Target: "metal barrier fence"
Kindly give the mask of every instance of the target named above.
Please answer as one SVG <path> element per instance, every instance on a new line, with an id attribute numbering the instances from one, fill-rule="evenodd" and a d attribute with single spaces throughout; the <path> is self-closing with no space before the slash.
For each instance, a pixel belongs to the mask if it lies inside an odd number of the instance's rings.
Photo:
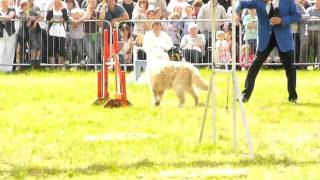
<path id="1" fill-rule="evenodd" d="M 144 52 L 142 46 L 144 38 L 145 32 L 150 29 L 140 31 L 135 29 L 136 28 L 132 24 L 139 26 L 141 24 L 149 26 L 153 22 L 160 22 L 162 25 L 162 29 L 171 39 L 173 44 L 173 48 L 167 51 L 171 60 L 183 60 L 188 61 L 198 66 L 212 66 L 211 39 L 211 32 L 207 30 L 202 34 L 203 43 L 201 48 L 196 48 L 197 51 L 194 51 L 197 53 L 195 57 L 193 57 L 193 51 L 189 51 L 189 47 L 187 43 L 182 44 L 183 36 L 189 34 L 187 25 L 192 22 L 197 24 L 205 22 L 210 22 L 210 20 L 199 20 L 195 19 L 181 20 L 152 20 L 135 20 L 123 21 L 119 24 L 127 24 L 124 26 L 118 26 L 118 29 L 120 36 L 121 43 L 124 44 L 122 51 L 123 63 L 124 66 L 133 66 L 134 60 L 146 60 L 147 56 L 146 52 Z M 224 20 L 218 19 L 216 20 L 222 25 L 226 23 L 231 23 L 231 19 Z M 228 38 L 231 37 L 231 31 L 229 31 L 230 35 Z M 126 57 L 126 54 L 132 55 Z M 139 52 L 131 52 L 134 50 Z M 131 57 L 135 55 L 138 57 Z"/>
<path id="2" fill-rule="evenodd" d="M 107 21 L 95 20 L 89 20 L 76 24 L 70 22 L 66 23 L 51 21 L 53 22 L 42 21 L 42 23 L 49 25 L 51 29 L 39 27 L 36 28 L 28 27 L 26 21 L 19 19 L 8 21 L 3 20 L 0 24 L 0 70 L 5 71 L 10 71 L 14 68 L 18 69 L 26 66 L 35 65 L 48 67 L 65 66 L 81 66 L 90 69 L 96 69 L 101 66 L 104 48 L 103 39 L 103 29 L 112 25 Z M 156 21 L 161 22 L 163 29 L 169 36 L 172 40 L 175 48 L 168 51 L 171 59 L 176 60 L 186 60 L 198 66 L 212 66 L 212 55 L 214 60 L 218 59 L 216 53 L 212 54 L 211 49 L 212 48 L 211 41 L 211 34 L 210 29 L 200 25 L 203 23 L 209 23 L 210 19 L 201 20 L 186 19 L 152 20 L 137 20 L 123 21 L 116 26 L 119 32 L 121 66 L 126 68 L 134 66 L 133 54 L 136 54 L 138 60 L 146 59 L 146 55 L 140 47 L 146 30 L 150 30 L 150 23 Z M 320 19 L 310 19 L 300 23 L 299 30 L 294 35 L 296 45 L 295 54 L 295 65 L 304 67 L 307 66 L 320 66 L 320 52 L 319 48 L 320 32 Z M 250 64 L 250 59 L 254 56 L 248 56 L 247 49 L 247 45 L 252 45 L 243 39 L 246 27 L 239 26 L 237 29 L 237 37 L 236 44 L 231 43 L 231 19 L 217 19 L 218 24 L 217 28 L 223 30 L 225 39 L 231 50 L 231 46 L 235 45 L 237 50 L 236 54 L 237 65 Z M 193 57 L 194 51 L 189 51 L 191 47 L 181 47 L 184 35 L 188 34 L 188 27 L 193 22 L 198 24 L 205 41 L 203 48 L 197 48 L 195 52 L 198 56 Z M 276 50 L 272 56 L 266 61 L 265 65 L 281 65 Z M 55 31 L 64 32 L 64 35 L 58 37 Z M 141 31 L 134 29 L 142 25 L 145 30 Z M 137 53 L 133 53 L 133 46 L 137 46 Z M 112 33 L 109 34 L 111 39 Z"/>
<path id="3" fill-rule="evenodd" d="M 0 23 L 0 56 L 0 70 L 5 71 L 12 71 L 12 69 L 19 69 L 27 66 L 62 67 L 62 66 L 69 67 L 79 66 L 88 69 L 95 69 L 101 67 L 104 47 L 103 40 L 103 29 L 110 29 L 111 25 L 108 21 L 94 20 L 86 20 L 80 23 L 52 21 L 41 21 L 44 23 L 50 28 L 32 27 L 26 24 L 27 22 L 20 19 L 14 19 L 9 21 L 4 21 Z M 112 33 L 109 33 L 110 35 L 109 39 L 111 39 Z M 111 48 L 109 50 L 111 53 Z"/>
<path id="4" fill-rule="evenodd" d="M 204 34 L 206 42 L 204 50 L 202 50 L 201 58 L 198 60 L 190 59 L 185 59 L 186 54 L 181 46 L 182 37 L 188 32 L 186 26 L 192 22 L 195 22 L 196 24 L 207 23 L 211 21 L 210 19 L 201 20 L 197 19 L 174 20 L 135 20 L 125 21 L 121 23 L 134 24 L 145 24 L 153 22 L 161 22 L 163 29 L 171 38 L 175 47 L 179 49 L 180 53 L 180 58 L 190 62 L 198 66 L 212 66 L 212 56 L 215 56 L 215 52 L 211 52 L 212 47 L 211 42 L 211 33 L 209 29 L 200 29 L 200 33 Z M 320 20 L 316 19 L 311 19 L 299 23 L 297 32 L 292 33 L 295 43 L 295 65 L 302 67 L 311 66 L 316 67 L 320 65 L 320 52 L 319 47 Z M 254 42 L 247 41 L 244 36 L 247 30 L 245 25 L 237 26 L 236 39 L 236 44 L 231 44 L 231 19 L 217 19 L 217 30 L 222 30 L 225 34 L 225 40 L 229 43 L 230 53 L 231 51 L 231 46 L 236 45 L 236 56 L 237 66 L 248 66 L 254 59 L 255 47 L 258 39 L 254 39 Z M 124 28 L 119 26 L 119 34 L 124 34 L 124 31 L 128 31 L 127 43 L 131 43 L 129 53 L 133 49 L 137 50 L 137 53 L 132 53 L 139 57 L 130 57 L 130 60 L 125 60 L 124 66 L 133 66 L 133 60 L 146 60 L 146 54 L 142 50 L 141 44 L 144 33 L 139 34 L 135 32 L 134 27 L 126 27 Z M 265 66 L 277 66 L 282 65 L 276 47 L 264 63 Z M 248 49 L 248 45 L 252 54 L 246 52 Z M 217 57 L 213 57 L 214 61 L 216 61 Z M 175 59 L 174 55 L 169 57 Z M 215 47 L 220 43 L 216 42 Z M 126 50 L 123 51 L 125 56 Z M 310 29 L 311 25 L 314 28 Z M 131 46 L 137 46 L 134 48 Z"/>

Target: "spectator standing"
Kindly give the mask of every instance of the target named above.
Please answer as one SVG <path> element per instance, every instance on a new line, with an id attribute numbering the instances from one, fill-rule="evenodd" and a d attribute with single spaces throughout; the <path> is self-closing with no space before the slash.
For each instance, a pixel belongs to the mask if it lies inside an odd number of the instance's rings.
<path id="1" fill-rule="evenodd" d="M 199 13 L 197 19 L 211 19 L 212 17 L 212 6 L 216 6 L 215 13 L 216 13 L 215 15 L 216 19 L 225 19 L 227 18 L 226 11 L 223 6 L 219 5 L 217 1 L 218 0 L 211 0 L 206 4 L 205 4 L 200 8 Z M 207 21 L 209 22 L 198 22 L 198 25 L 201 33 L 203 33 L 206 37 L 206 38 L 211 44 L 211 21 Z M 221 29 L 219 27 L 224 23 L 216 23 L 216 30 L 217 30 Z"/>
<path id="2" fill-rule="evenodd" d="M 189 5 L 190 6 L 185 7 L 186 16 L 181 19 L 183 20 L 193 20 L 196 18 L 192 15 L 193 11 L 193 7 Z M 188 32 L 189 34 L 189 30 L 188 28 L 189 24 L 193 23 L 193 21 L 187 22 L 189 21 L 185 21 L 184 23 L 183 21 L 183 35 L 187 34 Z"/>
<path id="3" fill-rule="evenodd" d="M 72 9 L 76 8 L 80 8 L 79 7 L 76 3 L 78 2 L 75 0 L 65 0 L 66 5 L 68 13 L 69 14 L 70 14 Z"/>
<path id="4" fill-rule="evenodd" d="M 250 45 L 249 44 L 245 44 L 241 46 L 240 64 L 241 70 L 242 71 L 244 71 L 249 68 L 252 63 L 253 63 L 255 56 L 252 50 Z"/>
<path id="5" fill-rule="evenodd" d="M 17 49 L 16 58 L 16 62 L 17 64 L 24 63 L 22 64 L 27 63 L 28 57 L 27 51 L 29 35 L 29 27 L 27 26 L 28 22 L 28 15 L 29 15 L 28 11 L 30 7 L 29 1 L 27 0 L 22 0 L 20 3 L 20 10 L 18 18 L 20 19 L 20 24 L 19 29 L 17 35 L 17 42 L 16 51 Z M 21 67 L 17 66 L 16 69 L 17 70 Z"/>
<path id="6" fill-rule="evenodd" d="M 29 0 L 30 7 L 29 11 L 29 15 L 28 22 L 30 32 L 30 39 L 29 43 L 31 51 L 31 57 L 30 64 L 35 67 L 39 67 L 40 65 L 40 57 L 42 49 L 41 44 L 41 29 L 39 23 L 39 22 L 43 20 L 43 16 L 41 16 L 41 12 L 39 7 L 36 4 L 35 6 L 34 0 Z"/>
<path id="7" fill-rule="evenodd" d="M 185 7 L 189 6 L 189 3 L 185 0 L 171 0 L 169 4 L 168 5 L 168 11 L 169 13 L 173 13 L 175 8 L 178 8 L 181 12 L 180 16 L 185 16 Z"/>
<path id="8" fill-rule="evenodd" d="M 128 14 L 130 20 L 131 18 L 132 20 L 133 12 L 133 11 L 136 5 L 136 4 L 137 3 L 132 0 L 123 0 L 121 4 Z"/>
<path id="9" fill-rule="evenodd" d="M 15 49 L 16 43 L 16 39 L 14 21 L 9 21 L 13 19 L 14 19 L 16 15 L 15 10 L 14 8 L 9 6 L 9 0 L 3 0 L 1 1 L 0 14 L 0 63 L 1 64 L 13 64 L 14 60 Z M 2 66 L 0 65 L 0 71 L 9 72 L 13 71 L 12 70 L 12 66 Z"/>
<path id="10" fill-rule="evenodd" d="M 223 6 L 226 11 L 228 10 L 228 8 L 232 6 L 231 1 L 232 0 L 218 0 L 218 3 L 222 6 Z"/>
<path id="11" fill-rule="evenodd" d="M 79 8 L 81 8 L 81 5 L 84 0 L 76 0 L 78 7 Z"/>
<path id="12" fill-rule="evenodd" d="M 226 38 L 226 35 L 224 31 L 217 31 L 216 34 L 216 41 L 214 55 L 214 59 L 215 63 L 221 63 L 225 64 L 231 62 L 232 59 L 231 58 L 230 47 L 228 43 L 225 38 Z"/>
<path id="13" fill-rule="evenodd" d="M 157 7 L 154 8 L 155 15 L 155 19 L 161 20 L 162 19 L 166 19 L 163 14 L 164 14 L 161 8 Z"/>
<path id="14" fill-rule="evenodd" d="M 99 25 L 98 18 L 98 13 L 96 9 L 97 5 L 97 1 L 95 0 L 88 0 L 88 4 L 86 10 L 85 15 L 83 19 L 85 21 L 83 24 L 83 29 L 84 33 L 83 38 L 85 54 L 87 55 L 87 64 L 95 64 L 99 63 L 99 55 L 101 44 L 101 38 L 98 26 Z M 82 65 L 85 62 L 81 62 Z M 85 22 L 87 21 L 85 20 L 91 20 L 89 21 Z"/>
<path id="15" fill-rule="evenodd" d="M 179 46 L 181 37 L 182 27 L 182 23 L 178 21 L 180 18 L 179 14 L 177 13 L 172 13 L 169 17 L 168 19 L 172 21 L 168 23 L 165 27 L 165 31 L 171 38 L 173 42 L 174 46 Z"/>
<path id="16" fill-rule="evenodd" d="M 41 50 L 40 57 L 41 62 L 46 63 L 48 63 L 48 41 L 47 43 L 48 37 L 48 25 L 47 21 L 43 20 L 41 21 L 38 22 L 38 23 L 40 27 L 41 40 L 40 43 Z M 35 0 L 34 3 L 36 5 L 40 8 L 40 14 L 43 18 L 46 17 L 48 9 L 49 9 L 50 2 L 41 0 Z"/>
<path id="17" fill-rule="evenodd" d="M 194 0 L 192 4 L 193 10 L 192 16 L 196 18 L 198 17 L 198 14 L 203 4 L 202 0 Z"/>
<path id="18" fill-rule="evenodd" d="M 131 30 L 130 26 L 126 25 L 123 25 L 120 30 L 120 50 L 119 55 L 120 63 L 123 64 L 128 64 L 132 63 L 132 50 L 133 40 L 131 34 Z"/>
<path id="19" fill-rule="evenodd" d="M 88 5 L 88 1 L 90 0 L 80 0 L 81 2 L 82 3 L 78 3 L 78 4 L 80 8 L 85 9 Z M 97 2 L 95 3 L 100 4 L 101 2 L 105 2 L 105 0 L 96 0 Z M 76 1 L 78 2 L 78 0 Z"/>
<path id="20" fill-rule="evenodd" d="M 256 50 L 257 32 L 257 21 L 256 10 L 254 9 L 249 9 L 249 14 L 244 16 L 243 20 L 243 24 L 245 29 L 244 38 L 246 44 L 249 44 L 251 49 L 254 54 Z"/>
<path id="21" fill-rule="evenodd" d="M 308 0 L 298 0 L 299 5 L 300 4 L 306 9 L 312 6 L 309 2 Z"/>
<path id="22" fill-rule="evenodd" d="M 106 20 L 110 22 L 112 27 L 118 26 L 121 21 L 129 20 L 129 16 L 125 9 L 123 8 L 121 4 L 116 3 L 115 0 L 106 0 L 106 1 L 105 5 L 104 3 L 100 12 L 99 19 L 102 20 Z M 108 24 L 104 24 L 104 29 L 107 28 L 109 29 Z"/>
<path id="23" fill-rule="evenodd" d="M 168 12 L 167 8 L 167 4 L 165 0 L 148 0 L 148 4 L 153 6 L 155 10 L 156 9 L 159 8 L 161 12 L 163 18 L 167 18 L 170 14 L 170 12 Z"/>
<path id="24" fill-rule="evenodd" d="M 144 24 L 144 33 L 145 34 L 136 36 L 134 40 L 134 44 L 137 46 L 142 46 L 142 45 L 144 41 L 144 37 L 146 33 L 147 32 L 151 30 L 152 30 L 152 26 L 151 28 L 152 23 L 153 22 L 149 21 L 145 23 Z M 152 20 L 156 19 L 156 11 L 153 6 L 149 6 L 147 13 L 147 20 Z M 143 60 L 147 59 L 146 58 L 146 54 L 144 50 L 143 49 L 139 49 L 138 52 L 138 59 Z"/>
<path id="25" fill-rule="evenodd" d="M 291 29 L 294 37 L 295 45 L 295 62 L 298 63 L 305 63 L 307 59 L 305 52 L 306 52 L 307 44 L 308 43 L 306 37 L 305 38 L 306 24 L 306 20 L 310 19 L 309 18 L 309 16 L 305 9 L 303 5 L 299 3 L 299 0 L 298 0 L 297 4 L 296 2 L 297 7 L 301 14 L 301 18 L 300 22 L 295 23 L 291 24 Z"/>
<path id="26" fill-rule="evenodd" d="M 211 0 L 206 4 L 202 5 L 202 6 L 199 11 L 199 13 L 197 19 L 201 20 L 206 19 L 211 19 L 212 17 L 212 9 L 214 5 L 215 7 L 215 15 L 216 19 L 226 19 L 227 17 L 224 7 L 218 4 L 217 0 Z M 198 22 L 198 26 L 200 30 L 201 33 L 205 35 L 207 41 L 206 45 L 207 47 L 211 47 L 211 20 L 204 22 Z M 205 62 L 210 62 L 212 58 L 211 57 L 211 51 L 208 51 L 208 48 L 206 48 L 206 51 L 204 59 Z M 221 29 L 220 26 L 225 23 L 222 22 L 220 23 L 216 23 L 216 30 L 220 30 Z"/>
<path id="27" fill-rule="evenodd" d="M 79 8 L 75 8 L 71 10 L 70 15 L 70 23 L 68 23 L 68 32 L 67 51 L 67 60 L 67 64 L 72 63 L 80 63 L 82 66 L 84 63 L 84 58 L 83 53 L 84 55 L 83 40 L 83 24 L 79 21 L 81 21 L 85 14 L 85 10 Z"/>
<path id="28" fill-rule="evenodd" d="M 48 13 L 46 18 L 49 23 L 49 50 L 48 50 L 51 65 L 56 63 L 55 57 L 58 56 L 58 61 L 59 65 L 64 63 L 65 53 L 65 41 L 66 33 L 64 25 L 64 22 L 67 22 L 69 19 L 67 12 L 67 9 L 63 7 L 62 2 L 61 0 L 54 0 L 52 5 L 49 8 Z"/>
<path id="29" fill-rule="evenodd" d="M 311 21 L 308 22 L 307 23 L 307 32 L 308 46 L 309 48 L 307 49 L 313 48 L 314 53 L 313 54 L 314 58 L 314 62 L 320 62 L 320 30 L 319 26 L 320 22 L 318 21 L 320 18 L 320 0 L 315 0 L 315 4 L 307 9 L 307 13 L 309 14 Z M 316 20 L 314 21 L 311 20 Z"/>
<path id="30" fill-rule="evenodd" d="M 146 20 L 147 18 L 148 5 L 148 1 L 146 0 L 138 0 L 137 5 L 133 11 L 132 18 L 132 20 Z M 147 22 L 136 22 L 134 27 L 133 30 L 133 35 L 136 36 L 143 36 L 145 32 L 145 28 L 144 27 L 146 23 Z"/>

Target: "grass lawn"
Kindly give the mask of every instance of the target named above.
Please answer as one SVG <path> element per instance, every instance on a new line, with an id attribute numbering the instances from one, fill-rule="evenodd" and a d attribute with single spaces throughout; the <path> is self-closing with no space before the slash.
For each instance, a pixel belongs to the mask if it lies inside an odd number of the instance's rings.
<path id="1" fill-rule="evenodd" d="M 229 111 L 226 110 L 227 75 L 218 75 L 216 92 L 218 100 L 217 123 L 217 145 L 212 144 L 211 125 L 211 108 L 209 112 L 203 142 L 200 146 L 198 140 L 204 107 L 194 107 L 192 98 L 188 95 L 185 108 L 177 108 L 178 102 L 173 91 L 169 91 L 165 94 L 163 104 L 158 108 L 151 106 L 151 94 L 147 85 L 129 84 L 127 88 L 128 98 L 133 105 L 132 107 L 113 109 L 105 109 L 91 105 L 96 96 L 96 74 L 92 72 L 33 72 L 9 74 L 0 74 L 0 179 L 126 179 L 167 179 L 163 172 L 180 170 L 185 177 L 177 176 L 175 178 L 207 179 L 226 178 L 222 176 L 205 176 L 205 172 L 194 176 L 189 171 L 199 172 L 205 169 L 242 169 L 246 172 L 240 176 L 231 176 L 231 178 L 256 179 L 320 179 L 320 71 L 298 71 L 297 89 L 300 104 L 288 104 L 287 99 L 285 72 L 281 71 L 262 71 L 257 78 L 256 87 L 252 97 L 245 105 L 249 127 L 254 147 L 255 158 L 251 159 L 244 155 L 248 152 L 238 109 L 238 152 L 234 153 L 232 149 L 232 124 L 231 101 L 229 101 Z M 152 138 L 130 140 L 122 139 L 115 139 L 88 141 L 86 137 L 116 135 L 121 133 L 145 133 Z M 246 73 L 239 72 L 238 76 L 241 90 L 243 86 Z M 202 75 L 209 81 L 210 75 L 210 70 L 201 70 Z M 111 74 L 110 82 L 112 96 L 114 93 L 114 79 Z M 205 101 L 207 92 L 200 92 L 201 103 Z M 229 99 L 233 98 L 230 92 Z"/>

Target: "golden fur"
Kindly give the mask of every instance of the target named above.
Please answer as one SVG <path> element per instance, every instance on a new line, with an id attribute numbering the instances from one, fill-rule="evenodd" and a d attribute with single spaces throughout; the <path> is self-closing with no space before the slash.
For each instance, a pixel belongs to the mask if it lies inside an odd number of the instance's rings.
<path id="1" fill-rule="evenodd" d="M 187 62 L 169 61 L 161 61 L 156 63 L 154 62 L 149 62 L 147 67 L 150 78 L 150 84 L 153 95 L 154 105 L 156 106 L 160 105 L 165 89 L 171 88 L 175 91 L 177 96 L 179 99 L 179 106 L 183 105 L 185 101 L 185 92 L 188 92 L 194 99 L 196 107 L 198 104 L 198 95 L 194 88 L 194 85 L 200 89 L 204 90 L 208 90 L 208 85 L 200 75 L 199 71 L 192 64 Z"/>

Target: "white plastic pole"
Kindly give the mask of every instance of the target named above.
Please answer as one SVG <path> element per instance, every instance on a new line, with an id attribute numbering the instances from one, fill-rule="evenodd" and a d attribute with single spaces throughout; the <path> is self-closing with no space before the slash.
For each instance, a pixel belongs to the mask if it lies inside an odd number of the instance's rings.
<path id="1" fill-rule="evenodd" d="M 211 47 L 212 47 L 211 51 L 212 69 L 214 68 L 214 61 L 215 43 L 216 25 L 216 6 L 217 0 L 210 0 L 209 3 L 211 3 L 211 10 L 212 8 L 211 17 Z M 212 107 L 213 111 L 212 112 L 212 139 L 214 144 L 216 144 L 216 103 L 215 86 L 216 86 L 215 81 L 215 72 L 213 72 L 211 81 L 213 82 L 212 85 Z M 210 96 L 210 95 L 211 94 L 207 95 Z"/>
<path id="2" fill-rule="evenodd" d="M 232 19 L 232 66 L 233 92 L 233 106 L 232 104 L 233 112 L 233 149 L 236 153 L 237 145 L 237 129 L 236 110 L 236 98 L 237 100 L 236 93 L 237 95 L 236 86 L 237 82 L 236 81 L 236 43 L 236 24 L 234 19 L 233 17 Z M 235 2 L 236 1 L 232 0 L 232 15 L 234 18 L 235 12 Z"/>

